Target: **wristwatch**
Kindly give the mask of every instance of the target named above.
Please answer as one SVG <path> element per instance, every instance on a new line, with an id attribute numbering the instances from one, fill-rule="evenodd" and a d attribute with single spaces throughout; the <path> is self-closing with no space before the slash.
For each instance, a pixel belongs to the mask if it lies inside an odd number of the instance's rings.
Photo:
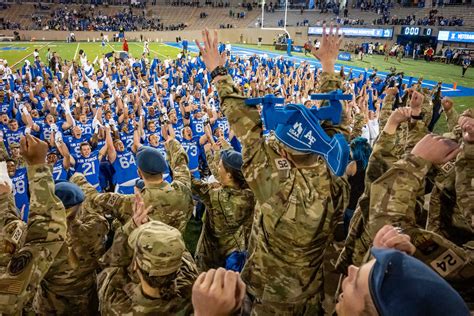
<path id="1" fill-rule="evenodd" d="M 221 66 L 217 66 L 211 73 L 211 80 L 214 80 L 215 77 L 220 76 L 224 76 L 228 74 L 227 69 L 225 67 Z"/>
<path id="2" fill-rule="evenodd" d="M 422 112 L 420 115 L 416 116 L 415 115 L 411 115 L 411 119 L 416 120 L 422 120 L 424 118 L 424 114 Z"/>

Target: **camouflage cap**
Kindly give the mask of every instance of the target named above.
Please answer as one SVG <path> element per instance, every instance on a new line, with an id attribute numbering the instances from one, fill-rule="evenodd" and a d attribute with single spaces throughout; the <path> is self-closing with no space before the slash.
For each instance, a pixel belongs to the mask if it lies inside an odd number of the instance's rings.
<path id="1" fill-rule="evenodd" d="M 16 142 L 14 142 L 10 144 L 9 147 L 12 148 L 20 148 L 20 144 Z"/>
<path id="2" fill-rule="evenodd" d="M 184 242 L 181 234 L 178 230 L 159 221 L 150 221 L 136 229 L 131 233 L 128 239 L 129 246 L 134 250 L 134 256 L 140 268 L 151 276 L 163 276 L 168 275 L 176 271 L 180 268 L 182 255 L 185 250 Z"/>

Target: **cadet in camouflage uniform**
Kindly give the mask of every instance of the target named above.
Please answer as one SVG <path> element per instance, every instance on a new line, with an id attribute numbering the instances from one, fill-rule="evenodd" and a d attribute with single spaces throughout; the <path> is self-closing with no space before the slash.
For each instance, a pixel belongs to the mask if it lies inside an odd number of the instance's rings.
<path id="1" fill-rule="evenodd" d="M 24 229 L 24 225 L 19 218 L 13 217 L 11 188 L 4 184 L 0 184 L 0 203 L 2 211 L 6 211 L 5 207 L 9 209 L 8 216 L 3 219 L 2 236 L 1 242 L 3 249 L 10 250 L 11 257 L 6 269 L 1 268 L 0 283 L 0 314 L 9 315 L 20 315 L 24 306 L 30 301 L 43 278 L 50 268 L 66 240 L 66 218 L 64 206 L 54 193 L 54 184 L 51 169 L 45 162 L 48 144 L 30 135 L 21 138 L 21 152 L 27 163 L 30 193 L 30 208 L 27 232 Z M 5 256 L 3 252 L 2 257 L 3 265 Z"/>
<path id="2" fill-rule="evenodd" d="M 186 250 L 181 234 L 178 230 L 159 221 L 151 221 L 141 225 L 137 228 L 136 222 L 142 223 L 148 219 L 139 215 L 130 220 L 127 224 L 121 227 L 120 241 L 122 250 L 121 262 L 111 262 L 111 266 L 104 269 L 98 277 L 99 287 L 100 310 L 102 315 L 190 315 L 192 311 L 191 297 L 193 284 L 197 276 L 197 269 L 191 256 Z M 138 212 L 146 216 L 142 202 L 138 208 Z"/>
<path id="3" fill-rule="evenodd" d="M 137 164 L 138 170 L 145 182 L 145 186 L 141 192 L 146 206 L 151 208 L 149 215 L 152 219 L 161 221 L 184 232 L 187 223 L 192 214 L 193 206 L 191 187 L 191 176 L 188 167 L 188 158 L 186 152 L 178 141 L 171 139 L 165 143 L 170 168 L 173 174 L 173 182 L 170 184 L 164 181 L 161 176 L 166 167 L 166 162 L 158 150 L 147 146 L 142 146 L 137 152 Z M 80 186 L 84 191 L 86 196 L 90 196 L 92 204 L 104 210 L 105 214 L 110 214 L 124 224 L 131 218 L 134 196 L 115 193 L 99 193 L 91 190 L 84 176 L 76 173 L 70 180 Z"/>
<path id="4" fill-rule="evenodd" d="M 108 232 L 108 222 L 103 216 L 101 210 L 92 203 L 91 197 L 85 195 L 77 185 L 67 182 L 56 183 L 56 194 L 62 201 L 66 209 L 67 219 L 67 239 L 50 270 L 42 281 L 34 300 L 34 308 L 36 313 L 44 315 L 54 314 L 67 315 L 96 315 L 98 310 L 98 304 L 96 280 L 96 271 L 99 266 L 99 258 L 105 253 L 105 237 Z"/>
<path id="5" fill-rule="evenodd" d="M 221 109 L 228 119 L 231 128 L 243 146 L 243 173 L 257 201 L 256 206 L 257 212 L 252 234 L 250 242 L 250 256 L 242 273 L 243 278 L 248 287 L 248 294 L 252 301 L 252 314 L 257 315 L 273 315 L 277 314 L 294 315 L 323 315 L 321 303 L 323 296 L 323 277 L 322 264 L 325 250 L 331 238 L 334 227 L 335 205 L 341 205 L 340 189 L 323 159 L 316 155 L 299 153 L 290 149 L 277 140 L 274 135 L 266 139 L 262 135 L 263 130 L 259 109 L 245 106 L 245 99 L 234 84 L 231 77 L 227 75 L 214 78 L 221 102 Z M 323 71 L 319 84 L 320 92 L 328 92 L 343 87 L 339 75 L 334 73 L 334 65 L 342 39 L 333 34 L 323 37 L 323 42 L 319 50 L 313 54 L 321 60 Z M 204 35 L 205 48 L 198 43 L 204 61 L 209 71 L 225 64 L 225 58 L 217 53 L 217 38 L 211 39 L 207 30 Z M 348 137 L 348 128 L 324 124 L 325 131 L 330 135 L 336 132 L 342 132 Z"/>
<path id="6" fill-rule="evenodd" d="M 348 266 L 352 264 L 356 265 L 360 265 L 364 262 L 364 258 L 370 249 L 372 243 L 372 239 L 367 230 L 367 225 L 370 212 L 369 202 L 371 197 L 371 184 L 381 176 L 399 159 L 398 156 L 402 151 L 408 151 L 427 133 L 426 120 L 422 119 L 412 119 L 422 117 L 423 106 L 425 97 L 417 92 L 413 92 L 412 98 L 410 101 L 410 107 L 397 109 L 392 111 L 396 88 L 389 88 L 383 102 L 383 105 L 380 116 L 380 125 L 383 130 L 380 134 L 374 146 L 367 168 L 365 182 L 365 189 L 363 194 L 360 198 L 357 207 L 351 220 L 348 237 L 346 238 L 345 245 L 337 261 L 336 268 L 342 273 L 346 273 Z M 417 204 L 420 210 L 423 204 L 421 201 Z M 401 128 L 404 132 L 399 132 Z"/>
<path id="7" fill-rule="evenodd" d="M 472 224 L 469 231 L 468 224 L 464 226 L 464 239 L 457 239 L 457 244 L 438 234 L 420 228 L 417 224 L 415 210 L 416 199 L 425 182 L 425 178 L 432 165 L 446 163 L 458 154 L 456 143 L 439 137 L 428 135 L 405 158 L 395 163 L 392 168 L 372 184 L 370 202 L 370 215 L 368 225 L 369 236 L 373 237 L 378 229 L 387 223 L 391 223 L 404 229 L 404 233 L 408 234 L 417 249 L 414 255 L 428 265 L 450 283 L 463 297 L 472 308 L 474 295 L 472 284 L 474 280 L 474 252 Z M 472 220 L 472 201 L 473 191 L 472 180 L 474 176 L 474 146 L 474 119 L 471 121 L 470 133 L 465 132 L 462 149 L 457 158 L 454 169 L 456 181 L 455 185 L 456 203 L 460 209 L 466 223 Z"/>
<path id="8" fill-rule="evenodd" d="M 236 251 L 247 251 L 249 234 L 251 228 L 255 203 L 253 195 L 248 186 L 241 171 L 242 161 L 241 154 L 231 149 L 217 150 L 212 154 L 209 143 L 205 148 L 208 165 L 221 184 L 217 187 L 197 179 L 193 179 L 193 192 L 206 206 L 206 211 L 203 221 L 203 227 L 196 251 L 196 260 L 200 271 L 206 271 L 212 268 L 225 267 L 227 256 Z"/>

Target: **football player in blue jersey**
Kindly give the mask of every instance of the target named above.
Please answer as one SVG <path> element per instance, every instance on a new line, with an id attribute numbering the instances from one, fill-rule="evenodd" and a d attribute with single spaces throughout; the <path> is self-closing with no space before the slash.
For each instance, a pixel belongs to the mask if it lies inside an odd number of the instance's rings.
<path id="1" fill-rule="evenodd" d="M 134 186 L 136 181 L 139 177 L 134 153 L 131 150 L 131 148 L 126 148 L 123 142 L 118 138 L 113 140 L 109 129 L 106 127 L 106 138 L 107 154 L 109 162 L 111 163 L 115 171 L 114 177 L 115 191 L 116 193 L 129 194 L 134 194 Z"/>
<path id="2" fill-rule="evenodd" d="M 69 152 L 72 156 L 76 157 L 80 156 L 81 151 L 80 150 L 80 145 L 83 143 L 89 141 L 87 140 L 89 139 L 82 135 L 82 131 L 79 126 L 74 126 L 71 132 L 71 136 L 65 138 L 64 140 L 68 147 Z"/>
<path id="3" fill-rule="evenodd" d="M 182 138 L 181 143 L 186 152 L 188 156 L 188 166 L 190 171 L 193 178 L 200 179 L 199 165 L 199 161 L 201 146 L 207 142 L 207 135 L 197 136 L 193 136 L 192 130 L 189 126 L 185 126 L 182 132 Z"/>
<path id="4" fill-rule="evenodd" d="M 12 181 L 13 187 L 13 191 L 15 203 L 19 214 L 20 214 L 23 221 L 27 222 L 28 218 L 29 210 L 29 196 L 28 185 L 27 170 L 25 166 L 18 168 L 16 162 L 12 159 L 7 159 L 7 167 L 8 173 Z"/>
<path id="5" fill-rule="evenodd" d="M 64 153 L 70 157 L 65 157 L 65 159 L 69 158 L 70 160 L 71 166 L 73 166 L 76 172 L 83 173 L 89 183 L 93 186 L 100 192 L 102 191 L 99 181 L 100 162 L 106 153 L 107 149 L 107 146 L 103 146 L 100 150 L 92 150 L 91 146 L 88 142 L 84 142 L 79 145 L 80 150 L 80 154 L 76 157 L 69 155 L 69 152 Z"/>

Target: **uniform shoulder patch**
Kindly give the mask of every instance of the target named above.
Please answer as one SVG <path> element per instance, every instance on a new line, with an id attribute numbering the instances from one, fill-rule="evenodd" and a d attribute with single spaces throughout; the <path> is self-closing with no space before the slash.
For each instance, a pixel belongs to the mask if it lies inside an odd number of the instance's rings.
<path id="1" fill-rule="evenodd" d="M 276 166 L 278 170 L 287 170 L 291 169 L 291 167 L 290 163 L 287 159 L 283 158 L 276 158 L 275 161 Z"/>
<path id="2" fill-rule="evenodd" d="M 17 275 L 23 272 L 29 265 L 33 258 L 33 254 L 29 251 L 28 250 L 24 250 L 17 253 L 12 257 L 8 266 L 8 273 L 13 276 Z"/>
<path id="3" fill-rule="evenodd" d="M 117 202 L 119 197 L 117 196 L 118 195 L 112 194 L 106 204 L 109 207 L 113 208 Z"/>
<path id="4" fill-rule="evenodd" d="M 450 249 L 448 249 L 438 257 L 431 262 L 430 265 L 437 273 L 443 277 L 445 277 L 462 266 L 463 266 L 464 262 L 455 252 Z"/>

